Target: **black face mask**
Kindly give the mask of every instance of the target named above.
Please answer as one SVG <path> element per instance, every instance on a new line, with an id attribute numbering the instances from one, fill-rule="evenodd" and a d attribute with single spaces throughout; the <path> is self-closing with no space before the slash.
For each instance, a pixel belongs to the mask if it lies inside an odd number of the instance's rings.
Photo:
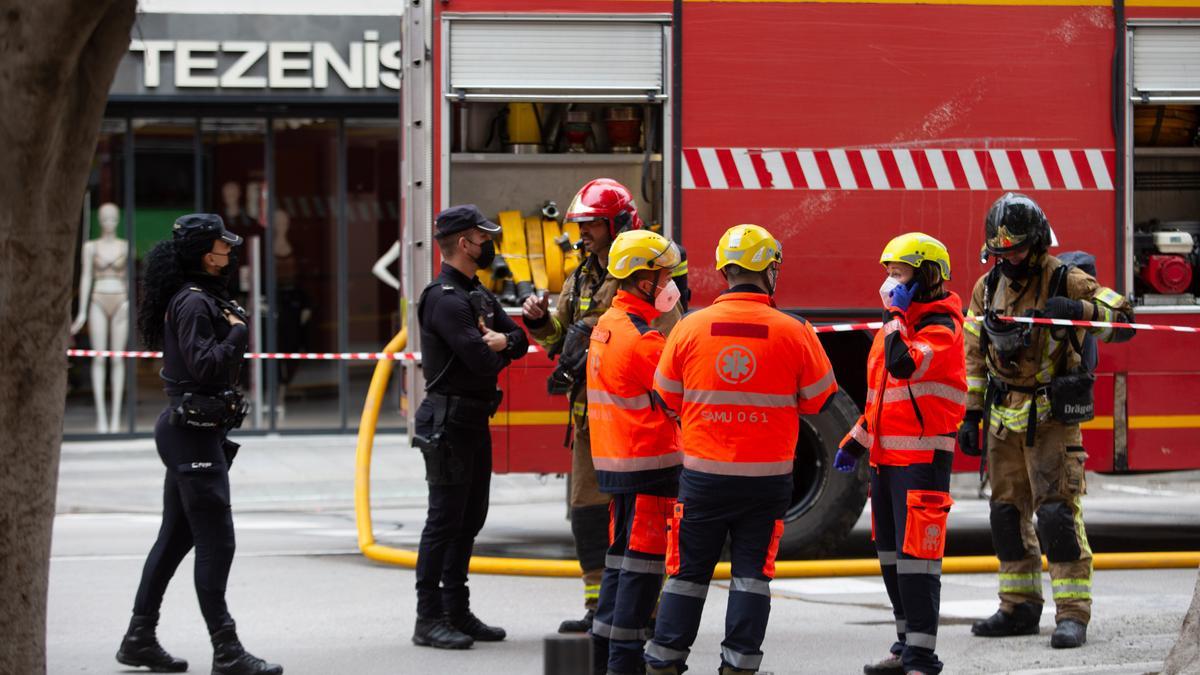
<path id="1" fill-rule="evenodd" d="M 494 242 L 490 239 L 479 245 L 481 253 L 477 256 L 472 259 L 480 269 L 489 269 L 496 257 L 496 251 Z"/>
<path id="2" fill-rule="evenodd" d="M 1029 276 L 1030 270 L 1029 257 L 1019 263 L 1010 263 L 1006 260 L 1000 259 L 997 264 L 1002 274 L 1007 278 L 1011 280 L 1020 280 Z"/>
<path id="3" fill-rule="evenodd" d="M 236 249 L 231 249 L 226 257 L 227 264 L 219 270 L 219 276 L 227 280 L 231 280 L 237 272 L 239 265 L 238 255 Z"/>

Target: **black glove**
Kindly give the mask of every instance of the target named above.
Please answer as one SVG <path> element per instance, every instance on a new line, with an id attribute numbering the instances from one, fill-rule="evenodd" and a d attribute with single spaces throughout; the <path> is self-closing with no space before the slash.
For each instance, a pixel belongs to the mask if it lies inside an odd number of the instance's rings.
<path id="1" fill-rule="evenodd" d="M 982 410 L 967 410 L 957 433 L 957 440 L 960 448 L 964 455 L 975 457 L 981 456 L 982 452 L 980 441 L 980 427 L 983 415 Z"/>
<path id="2" fill-rule="evenodd" d="M 1080 320 L 1083 316 L 1083 305 L 1081 301 L 1059 296 L 1055 296 L 1047 299 L 1041 315 L 1047 318 L 1071 320 Z"/>

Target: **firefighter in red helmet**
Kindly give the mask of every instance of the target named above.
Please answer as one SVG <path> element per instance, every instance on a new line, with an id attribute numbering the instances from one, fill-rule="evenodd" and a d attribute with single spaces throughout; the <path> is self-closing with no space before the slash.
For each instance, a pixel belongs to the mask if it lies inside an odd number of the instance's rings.
<path id="1" fill-rule="evenodd" d="M 558 364 L 549 381 L 550 392 L 568 394 L 570 408 L 572 467 L 569 500 L 572 532 L 583 575 L 586 614 L 582 619 L 562 621 L 559 632 L 587 632 L 591 630 L 598 600 L 608 546 L 609 496 L 600 491 L 592 459 L 587 413 L 586 378 L 587 351 L 592 329 L 610 305 L 618 289 L 618 280 L 607 273 L 609 248 L 619 232 L 642 229 L 644 225 L 629 188 L 612 179 L 599 177 L 583 186 L 571 202 L 564 220 L 579 223 L 584 260 L 566 280 L 553 310 L 546 297 L 532 296 L 527 298 L 522 308 L 524 322 L 531 335 L 552 355 L 557 354 Z M 677 305 L 650 323 L 653 328 L 666 336 L 682 315 Z"/>

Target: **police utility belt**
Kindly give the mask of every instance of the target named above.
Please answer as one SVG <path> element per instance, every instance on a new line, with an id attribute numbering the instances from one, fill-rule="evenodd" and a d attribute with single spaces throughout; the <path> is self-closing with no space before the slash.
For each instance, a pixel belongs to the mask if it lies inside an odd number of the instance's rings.
<path id="1" fill-rule="evenodd" d="M 499 408 L 503 398 L 502 390 L 497 389 L 491 398 L 487 399 L 450 395 L 433 392 L 426 392 L 426 399 L 432 404 L 434 423 L 431 433 L 426 437 L 414 431 L 411 444 L 426 453 L 438 451 L 443 443 L 447 423 L 452 411 L 458 416 L 478 417 L 486 425 L 486 420 L 494 415 Z"/>
<path id="2" fill-rule="evenodd" d="M 171 408 L 169 423 L 176 427 L 201 430 L 221 429 L 226 431 L 239 428 L 248 412 L 249 406 L 240 391 L 229 389 L 215 394 L 208 394 L 197 392 L 188 392 L 168 398 Z"/>

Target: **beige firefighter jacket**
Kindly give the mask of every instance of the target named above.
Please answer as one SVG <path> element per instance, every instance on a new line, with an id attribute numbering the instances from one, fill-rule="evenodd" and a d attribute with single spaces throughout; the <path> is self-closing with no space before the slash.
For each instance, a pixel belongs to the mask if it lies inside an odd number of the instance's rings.
<path id="1" fill-rule="evenodd" d="M 1049 384 L 1058 369 L 1065 349 L 1067 368 L 1078 367 L 1080 360 L 1066 334 L 1061 332 L 1061 340 L 1055 339 L 1050 329 L 1035 326 L 1031 331 L 1029 346 L 1021 349 L 1011 363 L 1002 364 L 993 344 L 989 346 L 989 358 L 980 352 L 980 337 L 983 323 L 969 319 L 985 315 L 986 273 L 975 283 L 964 327 L 968 388 L 967 410 L 983 410 L 988 377 L 1007 384 L 1022 387 L 1041 387 Z M 1048 253 L 1040 255 L 1040 269 L 1025 280 L 1013 281 L 1000 274 L 991 305 L 1000 316 L 1023 316 L 1029 309 L 1043 309 L 1056 269 L 1064 263 Z M 1111 289 L 1103 287 L 1092 277 L 1078 268 L 1072 268 L 1067 275 L 1065 296 L 1084 301 L 1083 320 L 1127 322 L 1132 320 L 1133 312 L 1128 300 Z M 1021 433 L 1027 428 L 1033 394 L 1010 391 L 997 397 L 990 416 L 990 428 L 993 433 L 1003 433 L 1003 429 Z M 1125 341 L 1133 332 L 1101 328 L 1076 329 L 1076 336 L 1081 341 L 1086 330 L 1104 342 Z M 1050 402 L 1045 394 L 1037 394 L 1037 422 L 1043 422 L 1050 414 Z"/>

